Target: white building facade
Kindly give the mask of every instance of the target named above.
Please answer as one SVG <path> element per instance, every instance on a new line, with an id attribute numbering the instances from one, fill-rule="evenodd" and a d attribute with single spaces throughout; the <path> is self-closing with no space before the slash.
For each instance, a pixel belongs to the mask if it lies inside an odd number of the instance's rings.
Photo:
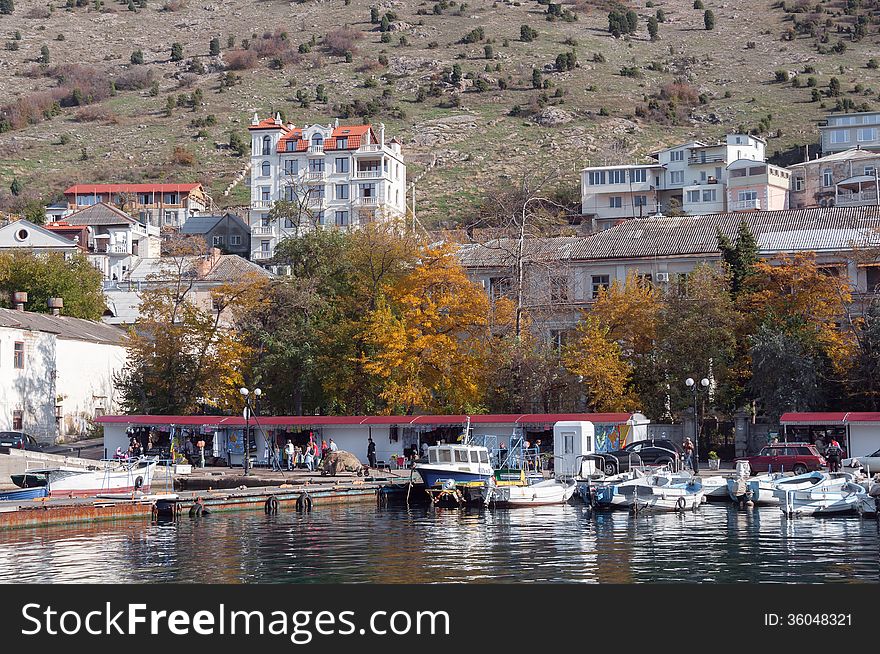
<path id="1" fill-rule="evenodd" d="M 87 433 L 92 421 L 99 416 L 117 411 L 119 407 L 112 377 L 125 366 L 124 331 L 116 327 L 75 318 L 0 308 L 0 430 L 19 430 L 27 432 L 42 442 L 51 443 Z"/>
<path id="2" fill-rule="evenodd" d="M 251 259 L 257 261 L 270 259 L 274 254 L 275 247 L 281 240 L 315 228 L 352 228 L 379 220 L 394 220 L 406 215 L 406 170 L 400 144 L 396 139 L 386 140 L 384 124 L 347 126 L 314 124 L 301 127 L 283 124 L 280 118 L 259 120 L 256 113 L 249 128 L 252 141 L 250 223 L 252 235 Z M 272 221 L 269 215 L 275 203 L 281 201 L 289 202 L 296 215 Z"/>

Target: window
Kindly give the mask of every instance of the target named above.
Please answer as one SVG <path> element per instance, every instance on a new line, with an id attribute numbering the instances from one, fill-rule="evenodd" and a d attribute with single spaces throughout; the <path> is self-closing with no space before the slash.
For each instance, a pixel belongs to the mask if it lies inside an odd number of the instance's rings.
<path id="1" fill-rule="evenodd" d="M 670 184 L 684 184 L 684 171 L 670 171 Z"/>
<path id="2" fill-rule="evenodd" d="M 738 191 L 738 200 L 741 202 L 752 201 L 757 200 L 757 191 L 753 190 L 746 191 Z"/>
<path id="3" fill-rule="evenodd" d="M 349 158 L 335 158 L 335 169 L 337 173 L 349 173 Z"/>
<path id="4" fill-rule="evenodd" d="M 349 223 L 349 211 L 335 211 L 335 224 L 338 226 L 347 226 Z"/>
<path id="5" fill-rule="evenodd" d="M 235 246 L 240 246 L 242 243 L 242 237 L 239 235 L 231 235 L 230 238 L 230 245 Z"/>
<path id="6" fill-rule="evenodd" d="M 313 146 L 323 146 L 323 136 L 319 133 L 317 133 L 312 136 L 311 142 Z"/>
<path id="7" fill-rule="evenodd" d="M 876 136 L 876 128 L 862 128 L 857 130 L 857 140 L 860 142 L 875 141 L 877 137 Z"/>
<path id="8" fill-rule="evenodd" d="M 864 169 L 863 174 L 867 176 L 875 176 L 875 170 L 876 170 L 874 166 L 865 166 Z"/>
<path id="9" fill-rule="evenodd" d="M 171 225 L 175 224 L 176 220 L 176 212 L 165 211 L 163 216 L 164 224 L 167 225 Z"/>
<path id="10" fill-rule="evenodd" d="M 270 187 L 264 186 L 260 187 L 261 193 L 261 199 L 263 202 L 267 202 L 271 201 L 271 194 Z"/>
<path id="11" fill-rule="evenodd" d="M 472 449 L 469 453 L 471 463 L 479 463 L 479 455 L 477 451 Z"/>
<path id="12" fill-rule="evenodd" d="M 284 187 L 284 199 L 289 202 L 295 202 L 298 200 L 295 186 L 289 185 Z"/>
<path id="13" fill-rule="evenodd" d="M 647 181 L 647 169 L 632 169 L 630 172 L 630 181 L 634 183 L 643 183 Z"/>
<path id="14" fill-rule="evenodd" d="M 503 297 L 509 297 L 512 292 L 512 279 L 509 277 L 494 277 L 489 279 L 489 293 L 490 297 L 493 301 Z"/>
<path id="15" fill-rule="evenodd" d="M 559 276 L 561 277 L 550 277 L 550 295 L 551 302 L 566 302 L 568 299 L 568 279 L 565 277 Z"/>
<path id="16" fill-rule="evenodd" d="M 432 463 L 437 463 L 437 450 L 429 449 L 429 462 Z"/>
<path id="17" fill-rule="evenodd" d="M 702 170 L 701 172 L 700 170 L 700 180 L 704 182 L 707 180 L 707 175 L 706 171 Z"/>
<path id="18" fill-rule="evenodd" d="M 90 206 L 98 203 L 98 197 L 94 195 L 80 195 L 76 196 L 76 206 Z"/>
<path id="19" fill-rule="evenodd" d="M 295 151 L 296 147 L 296 141 L 292 140 L 288 140 L 285 145 L 285 149 L 287 152 L 291 152 Z"/>
<path id="20" fill-rule="evenodd" d="M 268 161 L 264 161 L 261 165 L 261 176 L 266 177 L 270 176 L 271 172 L 271 166 Z"/>
<path id="21" fill-rule="evenodd" d="M 376 184 L 362 184 L 361 189 L 360 196 L 363 198 L 372 198 L 376 197 Z"/>
<path id="22" fill-rule="evenodd" d="M 880 289 L 880 266 L 868 266 L 865 268 L 866 276 L 866 288 L 867 292 L 872 293 Z"/>
<path id="23" fill-rule="evenodd" d="M 265 253 L 269 253 L 270 251 L 270 241 L 268 240 L 265 240 L 261 241 L 261 252 Z"/>
<path id="24" fill-rule="evenodd" d="M 622 208 L 622 196 L 610 196 L 609 199 L 609 208 Z"/>
<path id="25" fill-rule="evenodd" d="M 605 185 L 605 171 L 592 171 L 588 173 L 589 181 L 589 185 Z"/>
<path id="26" fill-rule="evenodd" d="M 298 160 L 294 159 L 284 160 L 284 174 L 290 176 L 294 176 L 298 174 Z"/>
<path id="27" fill-rule="evenodd" d="M 384 173 L 386 173 L 386 175 L 389 171 L 389 163 L 387 159 L 386 159 L 384 160 L 383 161 L 383 165 Z"/>
<path id="28" fill-rule="evenodd" d="M 262 140 L 262 155 L 266 155 L 270 154 L 271 148 L 271 138 L 268 136 L 264 136 Z"/>
<path id="29" fill-rule="evenodd" d="M 804 191 L 804 178 L 800 176 L 795 176 L 794 181 L 794 191 Z"/>
<path id="30" fill-rule="evenodd" d="M 315 220 L 316 224 L 320 225 L 324 225 L 325 223 L 325 214 L 324 210 L 320 210 L 316 212 L 315 216 Z"/>
<path id="31" fill-rule="evenodd" d="M 226 238 L 222 235 L 217 235 L 213 236 L 213 245 L 216 246 L 220 245 L 224 245 L 225 239 Z"/>
<path id="32" fill-rule="evenodd" d="M 179 195 L 175 191 L 170 193 L 164 193 L 164 204 L 171 205 L 175 205 L 179 204 Z"/>
<path id="33" fill-rule="evenodd" d="M 14 356 L 13 367 L 16 369 L 23 369 L 25 366 L 25 346 L 24 342 L 15 341 L 14 346 Z"/>
<path id="34" fill-rule="evenodd" d="M 285 229 L 291 229 L 294 227 L 294 223 L 292 219 L 290 218 L 285 218 L 283 224 Z"/>
<path id="35" fill-rule="evenodd" d="M 452 463 L 452 451 L 446 448 L 438 450 L 438 462 L 443 463 Z"/>
<path id="36" fill-rule="evenodd" d="M 568 340 L 568 335 L 570 333 L 566 330 L 549 330 L 550 343 L 555 351 L 559 352 L 564 347 Z"/>
<path id="37" fill-rule="evenodd" d="M 348 149 L 348 137 L 336 137 L 336 149 Z"/>
<path id="38" fill-rule="evenodd" d="M 678 150 L 670 152 L 670 161 L 684 161 L 684 150 Z"/>
<path id="39" fill-rule="evenodd" d="M 700 201 L 700 190 L 689 190 L 686 194 L 686 201 L 689 203 L 695 203 Z"/>
<path id="40" fill-rule="evenodd" d="M 702 190 L 702 202 L 716 202 L 717 193 L 715 189 L 709 190 Z"/>
<path id="41" fill-rule="evenodd" d="M 146 205 L 152 203 L 152 194 L 148 193 L 137 193 L 137 203 L 141 205 Z"/>
<path id="42" fill-rule="evenodd" d="M 823 172 L 823 187 L 829 187 L 833 185 L 833 177 L 831 169 L 824 169 Z"/>
<path id="43" fill-rule="evenodd" d="M 336 194 L 336 199 L 341 200 L 345 200 L 349 199 L 349 186 L 346 184 L 335 184 Z"/>
<path id="44" fill-rule="evenodd" d="M 830 133 L 830 142 L 833 144 L 847 143 L 850 139 L 849 130 L 832 130 Z"/>
<path id="45" fill-rule="evenodd" d="M 455 458 L 456 463 L 468 463 L 468 454 L 466 450 L 461 450 L 458 449 L 454 450 Z"/>
<path id="46" fill-rule="evenodd" d="M 488 452 L 480 449 L 479 454 L 480 462 L 486 464 L 490 463 L 489 462 Z"/>
<path id="47" fill-rule="evenodd" d="M 309 197 L 313 199 L 322 200 L 325 198 L 325 185 L 319 185 L 314 187 L 309 190 Z"/>
<path id="48" fill-rule="evenodd" d="M 563 454 L 574 454 L 574 447 L 575 433 L 565 432 L 562 434 L 563 438 Z"/>
<path id="49" fill-rule="evenodd" d="M 602 289 L 607 289 L 610 283 L 610 275 L 593 275 L 591 278 L 591 282 L 592 298 L 594 299 L 598 297 Z"/>
<path id="50" fill-rule="evenodd" d="M 626 183 L 626 170 L 610 170 L 608 173 L 608 178 L 609 184 L 622 184 Z"/>
<path id="51" fill-rule="evenodd" d="M 13 410 L 12 430 L 23 430 L 23 410 Z"/>
<path id="52" fill-rule="evenodd" d="M 633 196 L 633 203 L 635 207 L 643 207 L 647 206 L 647 196 L 643 195 Z"/>
<path id="53" fill-rule="evenodd" d="M 324 159 L 309 159 L 309 172 L 324 172 Z"/>

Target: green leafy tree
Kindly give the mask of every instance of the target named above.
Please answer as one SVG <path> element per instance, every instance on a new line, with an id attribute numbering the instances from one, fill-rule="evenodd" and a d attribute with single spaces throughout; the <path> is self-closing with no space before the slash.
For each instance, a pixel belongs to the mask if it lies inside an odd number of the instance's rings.
<path id="1" fill-rule="evenodd" d="M 13 292 L 23 291 L 28 293 L 28 310 L 43 313 L 49 313 L 48 298 L 61 297 L 64 302 L 63 315 L 99 321 L 106 308 L 102 287 L 102 275 L 83 255 L 77 254 L 67 259 L 60 253 L 38 254 L 23 250 L 13 250 L 0 253 L 0 306 L 7 306 Z"/>

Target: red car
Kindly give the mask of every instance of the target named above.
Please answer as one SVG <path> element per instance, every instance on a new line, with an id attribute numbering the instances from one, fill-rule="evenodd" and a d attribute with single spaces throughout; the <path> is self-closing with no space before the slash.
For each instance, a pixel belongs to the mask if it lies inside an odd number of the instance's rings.
<path id="1" fill-rule="evenodd" d="M 794 474 L 803 474 L 809 471 L 821 470 L 826 464 L 825 460 L 819 453 L 813 444 L 805 443 L 776 443 L 765 446 L 758 455 L 738 459 L 748 461 L 753 472 L 794 472 Z"/>

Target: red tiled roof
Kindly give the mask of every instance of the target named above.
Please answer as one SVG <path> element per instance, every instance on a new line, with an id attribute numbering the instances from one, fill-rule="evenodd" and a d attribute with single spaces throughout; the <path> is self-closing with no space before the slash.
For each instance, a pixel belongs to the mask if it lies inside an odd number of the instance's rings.
<path id="1" fill-rule="evenodd" d="M 261 120 L 258 124 L 254 125 L 249 125 L 248 129 L 251 130 L 274 129 L 286 129 L 284 125 L 276 123 L 274 117 Z"/>
<path id="2" fill-rule="evenodd" d="M 463 425 L 468 417 L 461 415 L 353 416 L 307 416 L 269 416 L 259 417 L 258 421 L 265 426 L 367 425 Z M 589 421 L 600 424 L 615 423 L 623 423 L 632 418 L 633 414 L 625 413 L 597 413 L 595 414 L 492 414 L 471 416 L 471 424 L 547 424 L 563 421 Z M 107 415 L 96 418 L 98 423 L 169 425 L 243 426 L 245 422 L 241 416 L 192 416 L 170 415 Z"/>
<path id="3" fill-rule="evenodd" d="M 64 195 L 114 193 L 135 193 L 156 192 L 160 193 L 169 192 L 190 192 L 202 186 L 198 183 L 170 184 L 165 184 L 80 184 L 72 186 L 64 191 Z"/>
<path id="4" fill-rule="evenodd" d="M 349 150 L 358 149 L 361 145 L 362 139 L 367 132 L 373 133 L 371 125 L 357 125 L 355 126 L 339 126 L 334 128 L 329 138 L 325 139 L 323 143 L 325 151 L 341 149 Z M 275 152 L 280 153 L 288 152 L 287 141 L 296 140 L 295 152 L 303 152 L 307 150 L 309 143 L 302 138 L 302 129 L 298 128 L 290 131 L 280 138 Z M 348 139 L 346 148 L 337 148 L 336 139 L 346 137 Z M 372 140 L 377 141 L 375 133 Z"/>

